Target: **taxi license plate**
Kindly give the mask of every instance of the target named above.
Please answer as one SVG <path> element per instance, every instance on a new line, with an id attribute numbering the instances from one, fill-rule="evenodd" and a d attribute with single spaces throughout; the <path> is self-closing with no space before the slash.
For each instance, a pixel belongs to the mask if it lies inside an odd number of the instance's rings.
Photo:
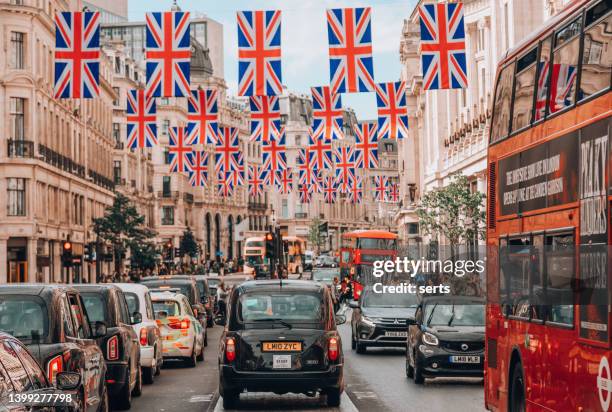
<path id="1" fill-rule="evenodd" d="M 390 337 L 407 337 L 407 331 L 386 331 L 385 334 L 385 336 Z"/>
<path id="2" fill-rule="evenodd" d="M 302 346 L 301 342 L 264 342 L 262 350 L 265 352 L 298 352 L 302 350 Z"/>
<path id="3" fill-rule="evenodd" d="M 291 367 L 291 355 L 273 355 L 273 369 L 290 369 Z"/>
<path id="4" fill-rule="evenodd" d="M 469 363 L 471 364 L 480 363 L 480 356 L 450 356 L 450 362 L 453 363 Z"/>

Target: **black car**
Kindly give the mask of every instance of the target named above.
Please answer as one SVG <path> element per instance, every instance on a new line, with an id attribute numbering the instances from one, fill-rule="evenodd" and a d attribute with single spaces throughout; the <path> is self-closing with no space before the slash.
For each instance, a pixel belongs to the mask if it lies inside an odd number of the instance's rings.
<path id="1" fill-rule="evenodd" d="M 208 276 L 204 275 L 175 275 L 172 279 L 194 279 L 196 283 L 198 289 L 199 297 L 199 302 L 203 307 L 206 313 L 207 328 L 214 327 L 214 315 L 213 311 L 214 307 L 214 298 L 211 293 L 208 282 Z"/>
<path id="2" fill-rule="evenodd" d="M 438 296 L 424 298 L 417 310 L 414 323 L 409 326 L 406 355 L 406 373 L 409 378 L 413 378 L 415 383 L 422 384 L 425 378 L 442 377 L 482 377 L 484 368 L 485 326 L 485 303 L 483 298 Z"/>
<path id="3" fill-rule="evenodd" d="M 205 307 L 201 302 L 199 289 L 196 280 L 193 276 L 183 275 L 177 275 L 173 276 L 154 276 L 141 279 L 140 283 L 145 285 L 151 289 L 166 290 L 175 289 L 179 289 L 181 294 L 185 295 L 190 303 L 196 317 L 202 326 L 202 331 L 204 339 L 205 345 L 207 345 L 207 333 L 208 315 Z"/>
<path id="4" fill-rule="evenodd" d="M 97 343 L 104 353 L 107 365 L 106 380 L 109 392 L 109 397 L 114 406 L 120 409 L 130 409 L 133 396 L 140 396 L 142 389 L 139 339 L 131 325 L 141 322 L 142 318 L 140 312 L 130 313 L 123 291 L 118 287 L 111 284 L 99 284 L 97 285 L 76 285 L 75 288 L 80 291 L 88 314 L 91 321 L 104 322 L 107 326 L 107 334 L 97 339 Z"/>
<path id="5" fill-rule="evenodd" d="M 61 409 L 75 411 L 79 409 L 77 388 L 81 387 L 81 374 L 74 372 L 58 372 L 55 376 L 55 386 L 50 384 L 43 370 L 24 345 L 17 339 L 5 333 L 0 332 L 0 381 L 2 385 L 0 392 L 0 405 L 5 406 L 11 405 L 6 409 L 12 412 L 33 411 L 47 411 L 51 409 L 43 406 L 29 406 L 15 402 L 12 398 L 16 395 L 26 393 L 43 398 L 58 393 L 72 399 L 63 404 Z"/>
<path id="6" fill-rule="evenodd" d="M 379 293 L 371 288 L 365 288 L 360 297 L 359 301 L 351 301 L 349 305 L 353 309 L 351 324 L 352 337 L 350 346 L 359 353 L 365 353 L 368 347 L 399 347 L 404 348 L 406 343 L 408 319 L 414 319 L 418 301 L 417 295 L 407 293 Z"/>
<path id="7" fill-rule="evenodd" d="M 56 384 L 59 372 L 78 372 L 81 377 L 79 386 L 76 391 L 80 408 L 85 411 L 104 411 L 108 409 L 108 396 L 105 383 L 106 366 L 103 354 L 95 339 L 106 334 L 106 325 L 102 323 L 91 323 L 79 292 L 73 288 L 63 285 L 20 285 L 0 286 L 0 330 L 13 336 L 23 342 L 45 372 L 50 384 Z"/>
<path id="8" fill-rule="evenodd" d="M 219 386 L 224 408 L 232 408 L 238 402 L 241 391 L 288 393 L 320 393 L 326 395 L 328 406 L 339 406 L 341 393 L 344 389 L 342 344 L 335 325 L 345 321 L 343 316 L 335 317 L 329 289 L 322 284 L 296 280 L 265 280 L 261 281 L 249 281 L 236 286 L 229 297 L 228 322 L 220 340 L 219 363 Z"/>
<path id="9" fill-rule="evenodd" d="M 333 285 L 334 278 L 338 278 L 340 281 L 340 269 L 331 267 L 327 268 L 317 267 L 312 270 L 311 275 L 311 280 L 321 282 L 326 284 L 329 286 Z"/>

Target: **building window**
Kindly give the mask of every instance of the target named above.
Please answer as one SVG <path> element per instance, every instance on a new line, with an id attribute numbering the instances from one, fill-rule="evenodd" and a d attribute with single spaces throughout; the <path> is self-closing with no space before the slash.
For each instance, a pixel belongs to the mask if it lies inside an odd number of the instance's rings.
<path id="1" fill-rule="evenodd" d="M 608 89 L 610 85 L 611 69 L 610 61 L 612 49 L 610 47 L 612 36 L 612 31 L 605 29 L 612 26 L 612 16 L 609 16 L 584 32 L 584 46 L 579 95 L 579 99 L 584 99 L 603 90 Z M 599 17 L 592 9 L 587 14 L 587 24 Z M 602 1 L 601 5 L 605 7 Z M 596 5 L 593 9 L 597 9 Z"/>
<path id="2" fill-rule="evenodd" d="M 113 100 L 113 104 L 114 106 L 118 106 L 120 105 L 119 100 L 120 102 L 120 89 L 117 87 L 113 87 L 113 90 L 116 96 L 115 100 Z"/>
<path id="3" fill-rule="evenodd" d="M 170 153 L 168 148 L 164 148 L 164 163 L 167 165 L 171 164 L 170 163 Z"/>
<path id="4" fill-rule="evenodd" d="M 114 169 L 113 167 L 114 175 L 114 179 L 115 185 L 121 185 L 121 176 L 122 172 L 121 161 L 114 161 Z"/>
<path id="5" fill-rule="evenodd" d="M 25 38 L 25 34 L 20 32 L 11 32 L 11 69 L 24 69 L 25 63 L 25 52 L 24 48 Z"/>
<path id="6" fill-rule="evenodd" d="M 114 63 L 115 68 L 115 72 L 116 74 L 120 74 L 121 66 L 121 61 L 119 56 L 116 56 L 115 59 L 115 65 Z"/>
<path id="7" fill-rule="evenodd" d="M 8 178 L 7 199 L 7 216 L 26 216 L 26 195 L 25 188 L 26 184 L 24 178 Z"/>
<path id="8" fill-rule="evenodd" d="M 174 207 L 165 206 L 162 209 L 161 225 L 174 225 Z"/>
<path id="9" fill-rule="evenodd" d="M 10 99 L 10 114 L 11 136 L 12 140 L 25 140 L 25 99 L 21 98 L 14 98 L 14 97 Z"/>
<path id="10" fill-rule="evenodd" d="M 162 134 L 164 135 L 168 135 L 170 125 L 170 121 L 166 119 L 164 119 L 162 123 Z"/>
<path id="11" fill-rule="evenodd" d="M 120 124 L 118 123 L 113 123 L 112 127 L 113 129 L 113 137 L 117 145 L 119 145 L 121 142 L 120 128 Z"/>
<path id="12" fill-rule="evenodd" d="M 408 223 L 407 228 L 409 236 L 410 235 L 418 235 L 419 233 L 419 224 L 417 223 Z"/>
<path id="13" fill-rule="evenodd" d="M 162 195 L 164 197 L 170 197 L 171 189 L 171 177 L 169 176 L 163 176 L 163 181 L 162 186 L 163 184 L 162 191 L 163 192 Z"/>
<path id="14" fill-rule="evenodd" d="M 302 136 L 300 135 L 296 135 L 295 138 L 295 146 L 296 146 L 300 147 L 302 143 Z"/>
<path id="15" fill-rule="evenodd" d="M 288 219 L 289 215 L 288 210 L 288 201 L 287 199 L 283 199 L 282 202 L 282 218 L 284 219 Z"/>

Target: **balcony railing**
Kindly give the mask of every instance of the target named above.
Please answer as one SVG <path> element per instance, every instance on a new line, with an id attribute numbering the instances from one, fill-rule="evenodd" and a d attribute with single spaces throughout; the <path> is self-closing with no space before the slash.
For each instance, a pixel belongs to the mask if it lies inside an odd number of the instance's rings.
<path id="1" fill-rule="evenodd" d="M 8 139 L 8 158 L 32 158 L 34 155 L 34 142 L 26 140 L 16 140 Z"/>
<path id="2" fill-rule="evenodd" d="M 252 210 L 260 211 L 264 211 L 267 210 L 268 207 L 266 203 L 260 202 L 249 202 L 248 204 L 248 208 Z"/>
<path id="3" fill-rule="evenodd" d="M 307 219 L 308 215 L 307 213 L 303 212 L 298 212 L 296 213 L 295 214 L 295 219 Z"/>
<path id="4" fill-rule="evenodd" d="M 160 191 L 158 192 L 158 196 L 159 198 L 170 199 L 177 199 L 179 196 L 179 192 L 177 191 Z"/>

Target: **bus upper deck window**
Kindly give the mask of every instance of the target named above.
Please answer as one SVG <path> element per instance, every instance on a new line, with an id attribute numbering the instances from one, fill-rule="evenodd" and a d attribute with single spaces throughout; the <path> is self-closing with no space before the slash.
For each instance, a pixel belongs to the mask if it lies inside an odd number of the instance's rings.
<path id="1" fill-rule="evenodd" d="M 514 92 L 514 106 L 512 120 L 512 131 L 520 130 L 531 123 L 533 99 L 535 88 L 536 63 L 537 59 L 537 48 L 536 47 L 517 60 L 516 77 Z"/>
<path id="2" fill-rule="evenodd" d="M 580 45 L 580 30 L 581 20 L 578 18 L 567 25 L 555 34 L 555 50 L 553 56 L 553 61 L 549 76 L 550 76 L 550 82 L 549 113 L 552 114 L 573 105 L 575 101 L 576 82 L 577 74 L 578 60 Z"/>
<path id="3" fill-rule="evenodd" d="M 498 80 L 495 97 L 493 118 L 492 122 L 491 143 L 494 143 L 503 139 L 508 135 L 510 123 L 512 90 L 514 74 L 514 65 L 516 64 L 512 63 L 503 68 Z"/>
<path id="4" fill-rule="evenodd" d="M 612 49 L 611 45 L 612 33 L 610 29 L 612 26 L 612 15 L 608 9 L 608 17 L 601 19 L 603 10 L 595 6 L 587 12 L 587 17 L 586 21 L 587 27 L 584 34 L 583 57 L 582 61 L 579 96 L 579 100 L 585 99 L 592 95 L 604 90 L 609 89 L 611 76 Z M 603 3 L 599 3 L 606 7 Z M 587 26 L 591 23 L 591 27 Z"/>

